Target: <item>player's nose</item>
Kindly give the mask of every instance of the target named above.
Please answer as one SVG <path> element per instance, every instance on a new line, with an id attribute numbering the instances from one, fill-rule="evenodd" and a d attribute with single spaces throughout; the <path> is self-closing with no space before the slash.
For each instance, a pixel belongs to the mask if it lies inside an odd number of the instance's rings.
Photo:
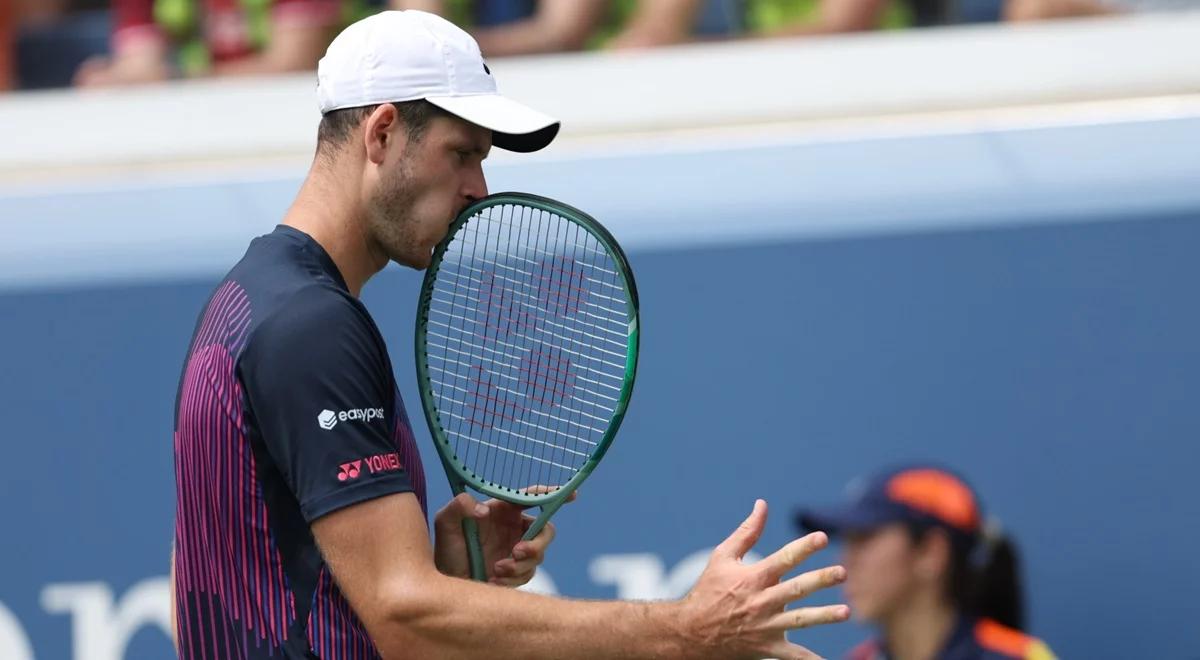
<path id="1" fill-rule="evenodd" d="M 477 165 L 468 176 L 464 184 L 463 195 L 469 203 L 488 195 L 488 189 L 486 179 L 483 173 L 481 165 Z"/>

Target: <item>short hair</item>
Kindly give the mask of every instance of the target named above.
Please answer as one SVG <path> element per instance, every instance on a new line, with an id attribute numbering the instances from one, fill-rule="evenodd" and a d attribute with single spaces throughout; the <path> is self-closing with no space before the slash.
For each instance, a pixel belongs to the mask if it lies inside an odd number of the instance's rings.
<path id="1" fill-rule="evenodd" d="M 366 106 L 333 110 L 324 114 L 318 127 L 317 142 L 317 153 L 326 153 L 345 144 L 354 130 L 382 104 L 375 104 Z M 408 142 L 420 142 L 430 121 L 437 116 L 452 116 L 448 112 L 423 99 L 390 103 L 396 109 L 406 128 Z"/>

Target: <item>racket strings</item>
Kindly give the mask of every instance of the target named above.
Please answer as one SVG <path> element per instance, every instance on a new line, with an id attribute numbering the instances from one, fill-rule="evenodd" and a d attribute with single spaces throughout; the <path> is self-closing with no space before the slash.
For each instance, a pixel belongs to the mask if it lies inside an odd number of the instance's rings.
<path id="1" fill-rule="evenodd" d="M 467 469 L 486 482 L 520 492 L 533 485 L 562 486 L 581 469 L 599 445 L 617 407 L 625 374 L 630 319 L 627 294 L 617 265 L 603 244 L 590 232 L 566 217 L 530 207 L 507 204 L 486 208 L 464 225 L 447 247 L 438 270 L 429 307 L 426 342 L 431 385 L 438 416 L 457 457 Z"/>

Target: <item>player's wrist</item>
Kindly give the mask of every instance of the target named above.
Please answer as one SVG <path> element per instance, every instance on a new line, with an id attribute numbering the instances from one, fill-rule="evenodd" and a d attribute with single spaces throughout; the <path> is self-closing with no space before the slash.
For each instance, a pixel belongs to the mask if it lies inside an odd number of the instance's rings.
<path id="1" fill-rule="evenodd" d="M 698 658 L 697 650 L 703 647 L 703 636 L 686 599 L 646 604 L 645 616 L 650 637 L 653 641 L 648 647 L 659 649 L 655 657 L 687 659 Z"/>

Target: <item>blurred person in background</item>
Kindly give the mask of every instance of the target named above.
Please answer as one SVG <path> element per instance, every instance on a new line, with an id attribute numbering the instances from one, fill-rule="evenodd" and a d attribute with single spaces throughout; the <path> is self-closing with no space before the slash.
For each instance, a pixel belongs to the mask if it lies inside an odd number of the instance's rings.
<path id="1" fill-rule="evenodd" d="M 744 21 L 744 0 L 422 0 L 424 7 L 410 7 L 412 0 L 392 0 L 393 9 L 424 8 L 444 16 L 468 30 L 477 40 L 485 56 L 496 57 L 607 48 L 621 49 L 646 48 L 682 43 L 698 38 L 729 37 L 741 32 Z"/>
<path id="2" fill-rule="evenodd" d="M 793 37 L 915 27 L 925 27 L 999 21 L 1001 16 L 1004 0 L 749 0 L 747 15 L 748 30 L 758 37 Z"/>
<path id="3" fill-rule="evenodd" d="M 76 69 L 85 59 L 108 52 L 109 17 L 107 0 L 19 0 L 0 2 L 0 13 L 7 15 L 0 19 L 7 24 L 0 29 L 4 43 L 1 59 L 8 58 L 6 62 L 0 62 L 0 77 L 7 75 L 10 86 L 22 89 L 35 89 L 69 86 Z"/>
<path id="4" fill-rule="evenodd" d="M 8 90 L 12 85 L 13 55 L 15 45 L 14 39 L 15 23 L 11 4 L 3 1 L 0 5 L 0 91 Z"/>
<path id="5" fill-rule="evenodd" d="M 1188 10 L 1200 10 L 1200 0 L 1007 0 L 1004 7 L 1004 19 L 1010 21 L 1032 21 L 1061 18 L 1122 15 L 1122 14 Z"/>
<path id="6" fill-rule="evenodd" d="M 156 82 L 178 77 L 274 74 L 312 69 L 338 30 L 373 9 L 365 3 L 352 0 L 263 0 L 259 2 L 241 2 L 237 0 L 113 0 L 112 55 L 89 58 L 78 70 L 74 82 L 83 87 L 113 86 Z"/>
<path id="7" fill-rule="evenodd" d="M 621 49 L 645 48 L 669 45 L 698 40 L 708 40 L 738 36 L 744 30 L 747 5 L 745 0 L 639 0 L 635 2 L 627 2 L 626 15 L 617 34 L 605 44 L 608 48 Z"/>
<path id="8" fill-rule="evenodd" d="M 848 489 L 849 501 L 831 508 L 799 511 L 796 522 L 801 530 L 820 530 L 842 541 L 843 562 L 847 570 L 845 593 L 855 618 L 877 627 L 878 636 L 855 647 L 846 657 L 850 660 L 1049 660 L 1055 657 L 1043 642 L 1022 632 L 1025 623 L 1022 588 L 1015 546 L 1001 532 L 994 518 L 985 524 L 976 492 L 960 477 L 945 469 L 927 465 L 914 465 L 889 470 L 851 483 Z"/>
<path id="9" fill-rule="evenodd" d="M 604 18 L 609 4 L 607 0 L 477 0 L 472 2 L 458 2 L 449 7 L 450 18 L 461 25 L 465 25 L 477 42 L 485 56 L 494 57 L 580 50 L 587 46 L 591 37 Z"/>

